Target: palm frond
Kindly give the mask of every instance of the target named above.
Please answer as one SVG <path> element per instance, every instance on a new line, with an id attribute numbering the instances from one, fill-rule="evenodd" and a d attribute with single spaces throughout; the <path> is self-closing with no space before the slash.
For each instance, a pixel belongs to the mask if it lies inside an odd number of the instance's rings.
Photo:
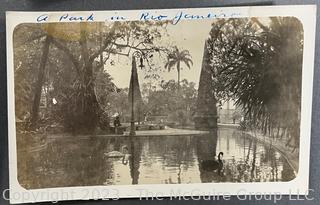
<path id="1" fill-rule="evenodd" d="M 178 61 L 173 60 L 170 60 L 165 64 L 165 68 L 168 69 L 169 73 L 173 67 L 174 67 L 177 62 Z"/>
<path id="2" fill-rule="evenodd" d="M 187 58 L 186 58 L 182 60 L 184 61 L 182 62 L 184 62 L 190 70 L 191 66 L 192 64 L 193 66 L 193 61 L 191 59 Z"/>

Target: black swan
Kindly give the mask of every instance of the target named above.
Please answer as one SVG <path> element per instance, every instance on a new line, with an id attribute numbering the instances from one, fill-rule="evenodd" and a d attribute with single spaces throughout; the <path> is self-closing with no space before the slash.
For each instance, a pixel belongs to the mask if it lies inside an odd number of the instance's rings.
<path id="1" fill-rule="evenodd" d="M 200 162 L 200 166 L 203 170 L 208 171 L 221 170 L 223 166 L 223 163 L 221 158 L 223 157 L 223 152 L 219 152 L 218 156 L 218 160 L 205 160 Z"/>

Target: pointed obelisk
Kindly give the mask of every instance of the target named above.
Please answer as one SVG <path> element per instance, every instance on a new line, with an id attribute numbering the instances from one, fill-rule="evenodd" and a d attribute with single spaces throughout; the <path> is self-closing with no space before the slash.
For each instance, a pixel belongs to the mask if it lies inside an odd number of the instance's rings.
<path id="1" fill-rule="evenodd" d="M 130 82 L 129 87 L 128 99 L 130 107 L 132 108 L 132 102 L 133 104 L 134 120 L 140 122 L 142 117 L 142 112 L 143 104 L 138 77 L 136 62 L 134 55 L 132 58 L 132 70 Z"/>
<path id="2" fill-rule="evenodd" d="M 217 101 L 214 94 L 214 88 L 212 82 L 212 74 L 210 66 L 210 61 L 209 57 L 210 57 L 207 45 L 207 41 L 205 42 L 203 58 L 199 84 L 198 91 L 197 106 L 195 116 L 194 115 L 195 127 L 197 129 L 205 130 L 209 130 L 217 128 L 217 106 L 216 108 Z"/>

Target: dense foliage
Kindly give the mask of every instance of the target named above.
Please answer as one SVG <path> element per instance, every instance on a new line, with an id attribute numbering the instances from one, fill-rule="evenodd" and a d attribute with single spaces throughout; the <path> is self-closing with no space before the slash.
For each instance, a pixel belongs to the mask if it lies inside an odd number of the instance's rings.
<path id="1" fill-rule="evenodd" d="M 99 125 L 103 127 L 108 125 L 108 114 L 105 110 L 106 101 L 110 93 L 117 89 L 113 84 L 111 78 L 104 69 L 108 64 L 111 55 L 119 55 L 130 57 L 133 51 L 140 51 L 148 63 L 152 62 L 152 57 L 165 50 L 155 43 L 161 36 L 161 31 L 166 29 L 163 25 L 167 22 L 117 22 L 112 24 L 96 23 L 78 23 L 22 24 L 15 29 L 14 36 L 15 82 L 16 101 L 18 119 L 27 119 L 31 122 L 32 128 L 37 128 L 44 115 L 56 121 L 61 121 L 67 130 L 75 132 L 91 132 Z M 43 94 L 47 98 L 46 109 L 41 109 Z M 104 95 L 97 95 L 101 90 L 105 91 Z"/>
<path id="2" fill-rule="evenodd" d="M 175 80 L 161 81 L 160 85 L 158 89 L 153 89 L 147 90 L 148 94 L 146 101 L 146 112 L 153 116 L 158 116 L 160 115 L 167 116 L 168 121 L 174 124 L 187 125 L 188 123 L 192 123 L 193 117 L 196 107 L 197 91 L 195 82 L 189 82 L 184 78 L 180 83 L 180 87 Z"/>
<path id="3" fill-rule="evenodd" d="M 302 60 L 303 38 L 303 29 L 301 24 L 296 18 L 286 17 L 274 17 L 262 19 L 252 18 L 218 20 L 213 23 L 208 42 L 208 46 L 211 56 L 211 63 L 213 82 L 216 88 L 215 92 L 218 98 L 223 100 L 231 98 L 235 99 L 238 106 L 242 107 L 245 114 L 246 125 L 254 129 L 260 129 L 266 134 L 286 135 L 297 144 L 299 140 L 299 131 L 301 96 L 301 80 Z"/>

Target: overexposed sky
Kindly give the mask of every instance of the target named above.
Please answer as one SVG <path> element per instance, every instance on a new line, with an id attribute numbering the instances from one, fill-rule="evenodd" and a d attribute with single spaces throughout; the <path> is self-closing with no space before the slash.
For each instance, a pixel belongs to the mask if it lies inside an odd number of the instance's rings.
<path id="1" fill-rule="evenodd" d="M 182 69 L 180 78 L 181 80 L 185 78 L 189 81 L 195 82 L 198 87 L 204 47 L 205 38 L 206 40 L 208 38 L 211 27 L 212 20 L 190 20 L 188 21 L 182 21 L 175 25 L 171 25 L 171 24 L 167 26 L 168 36 L 165 36 L 161 42 L 161 44 L 166 45 L 168 44 L 177 45 L 180 50 L 184 49 L 189 50 L 193 61 L 193 65 L 190 70 L 183 64 L 181 65 Z M 122 88 L 129 87 L 130 76 L 131 72 L 131 58 L 120 56 L 115 56 L 112 58 L 115 62 L 114 66 L 107 65 L 105 68 L 109 74 L 113 77 L 113 81 L 117 87 Z M 169 72 L 165 71 L 159 73 L 162 79 L 167 81 L 172 79 L 177 80 L 177 73 L 176 69 Z M 139 79 L 139 84 L 141 85 L 146 82 L 148 82 L 151 80 L 145 80 L 144 77 L 145 72 L 138 69 Z M 160 66 L 164 69 L 164 64 L 159 62 Z M 158 85 L 156 81 L 153 81 L 154 85 Z"/>

